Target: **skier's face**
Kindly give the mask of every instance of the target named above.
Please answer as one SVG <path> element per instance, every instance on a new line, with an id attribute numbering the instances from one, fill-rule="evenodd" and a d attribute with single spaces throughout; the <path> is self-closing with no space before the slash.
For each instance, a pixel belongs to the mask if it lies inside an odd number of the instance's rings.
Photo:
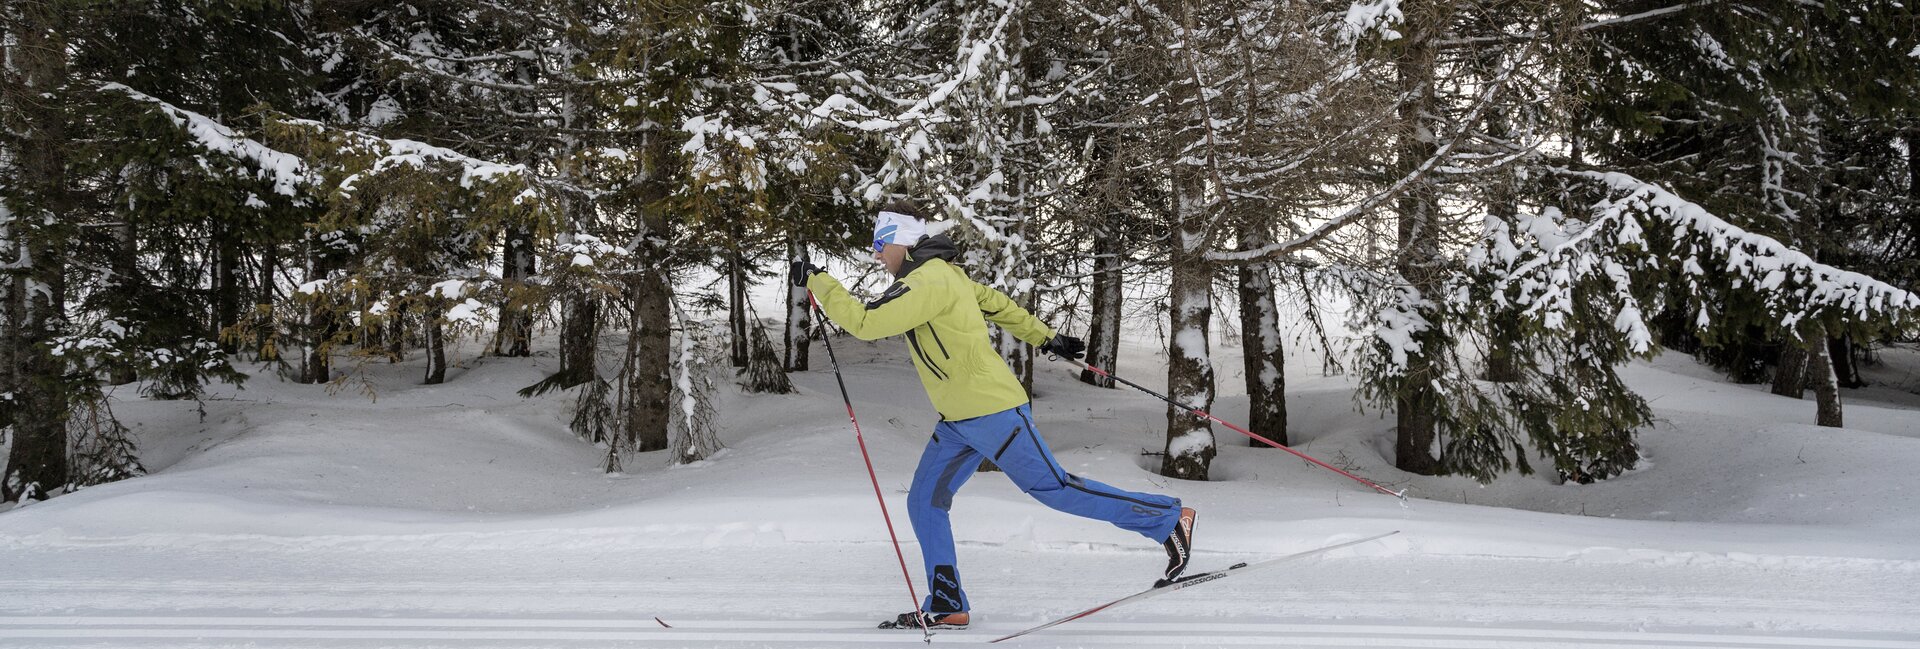
<path id="1" fill-rule="evenodd" d="M 883 264 L 890 274 L 897 275 L 907 256 L 908 247 L 895 244 L 885 244 L 881 251 L 875 254 L 875 258 Z"/>

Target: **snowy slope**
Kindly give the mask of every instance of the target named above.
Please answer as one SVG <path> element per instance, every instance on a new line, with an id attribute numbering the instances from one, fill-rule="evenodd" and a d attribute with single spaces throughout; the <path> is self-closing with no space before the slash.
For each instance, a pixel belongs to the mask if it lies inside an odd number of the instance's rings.
<path id="1" fill-rule="evenodd" d="M 152 476 L 96 488 L 0 514 L 0 646 L 410 646 L 824 647 L 919 644 L 918 635 L 871 630 L 872 622 L 911 606 L 822 352 L 815 371 L 795 375 L 797 396 L 722 396 L 724 455 L 696 466 L 667 468 L 660 453 L 637 456 L 618 477 L 598 472 L 601 454 L 565 432 L 568 396 L 521 399 L 512 393 L 553 369 L 555 359 L 468 358 L 443 386 L 420 386 L 414 365 L 370 367 L 376 397 L 280 383 L 264 370 L 245 390 L 221 389 L 203 405 L 125 399 L 115 409 L 138 428 Z M 1413 494 L 1406 506 L 1279 452 L 1224 438 L 1214 483 L 1173 482 L 1152 474 L 1165 409 L 1140 394 L 1082 386 L 1058 363 L 1039 380 L 1038 424 L 1068 469 L 1126 488 L 1175 494 L 1199 509 L 1198 569 L 1398 528 L 1398 537 L 1194 589 L 1010 642 L 1011 646 L 1766 647 L 1920 647 L 1920 435 L 1920 398 L 1888 386 L 1849 393 L 1847 430 L 1812 427 L 1813 405 L 1722 382 L 1680 355 L 1633 367 L 1628 379 L 1650 398 L 1663 424 L 1644 435 L 1648 466 L 1600 485 L 1555 485 L 1541 477 L 1512 476 L 1485 488 L 1465 479 L 1407 476 L 1390 467 L 1391 420 L 1353 411 L 1349 379 L 1289 368 L 1289 405 L 1297 448 Z M 967 484 L 952 516 L 977 620 L 973 630 L 937 634 L 934 643 L 977 643 L 1145 586 L 1164 559 L 1131 533 L 1046 510 L 991 473 Z M 910 566 L 919 565 L 903 513 L 906 482 L 933 418 L 899 341 L 868 342 L 835 340 Z M 1124 353 L 1118 372 L 1152 386 L 1162 365 L 1144 341 Z M 1245 412 L 1244 397 L 1224 396 L 1215 412 L 1231 420 Z M 1237 382 L 1230 348 L 1219 359 L 1223 389 Z M 1883 372 L 1909 372 L 1898 354 Z"/>

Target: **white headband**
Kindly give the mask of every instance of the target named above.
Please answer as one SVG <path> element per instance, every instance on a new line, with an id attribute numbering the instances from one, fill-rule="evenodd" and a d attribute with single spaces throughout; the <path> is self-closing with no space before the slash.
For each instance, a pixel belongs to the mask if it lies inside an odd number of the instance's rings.
<path id="1" fill-rule="evenodd" d="M 876 217 L 874 239 L 876 243 L 881 243 L 911 246 L 919 242 L 927 233 L 926 225 L 921 220 L 910 215 L 889 211 L 880 211 Z"/>

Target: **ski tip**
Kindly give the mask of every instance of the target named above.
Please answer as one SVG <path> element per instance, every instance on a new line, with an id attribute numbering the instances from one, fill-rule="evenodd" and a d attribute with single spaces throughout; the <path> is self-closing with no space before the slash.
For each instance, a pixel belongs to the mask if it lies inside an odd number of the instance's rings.
<path id="1" fill-rule="evenodd" d="M 664 628 L 673 628 L 672 626 L 666 623 L 658 617 L 654 617 L 653 619 Z"/>

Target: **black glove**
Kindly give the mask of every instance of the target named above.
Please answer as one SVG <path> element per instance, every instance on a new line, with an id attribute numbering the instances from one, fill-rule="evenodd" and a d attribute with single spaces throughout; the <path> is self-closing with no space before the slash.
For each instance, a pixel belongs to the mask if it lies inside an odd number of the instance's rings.
<path id="1" fill-rule="evenodd" d="M 1076 360 L 1082 357 L 1086 349 L 1084 341 L 1075 337 L 1064 335 L 1057 335 L 1039 347 L 1040 351 L 1054 356 L 1066 358 L 1072 360 Z"/>
<path id="2" fill-rule="evenodd" d="M 805 287 L 808 279 L 814 274 L 825 272 L 825 270 L 806 261 L 795 261 L 791 263 L 790 278 L 791 285 L 795 287 Z"/>

